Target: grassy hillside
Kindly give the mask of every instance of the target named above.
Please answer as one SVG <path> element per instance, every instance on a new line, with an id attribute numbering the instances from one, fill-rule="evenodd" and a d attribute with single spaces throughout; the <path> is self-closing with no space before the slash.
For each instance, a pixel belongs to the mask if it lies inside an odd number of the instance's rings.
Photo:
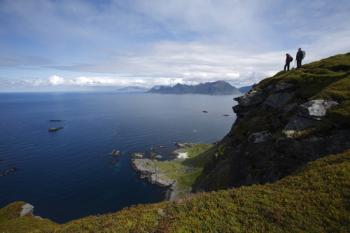
<path id="1" fill-rule="evenodd" d="M 38 217 L 30 216 L 19 217 L 19 215 L 23 205 L 26 203 L 19 201 L 18 202 L 12 203 L 7 206 L 0 209 L 0 232 L 2 233 L 22 232 L 20 233 L 30 232 L 38 229 L 42 232 L 52 231 L 57 225 L 49 220 Z"/>
<path id="2" fill-rule="evenodd" d="M 13 214 L 8 218 L 7 213 L 12 214 L 1 209 L 0 232 L 30 232 L 30 229 L 36 229 L 40 232 L 130 232 L 259 232 L 349 232 L 350 228 L 350 150 L 341 154 L 328 156 L 308 164 L 290 176 L 272 184 L 247 186 L 235 189 L 206 193 L 197 194 L 180 200 L 149 205 L 141 205 L 125 209 L 116 213 L 84 218 L 61 225 L 55 225 L 46 221 L 35 219 L 31 217 L 19 218 Z M 17 226 L 28 226 L 26 231 Z M 4 209 L 14 208 L 12 206 Z"/>

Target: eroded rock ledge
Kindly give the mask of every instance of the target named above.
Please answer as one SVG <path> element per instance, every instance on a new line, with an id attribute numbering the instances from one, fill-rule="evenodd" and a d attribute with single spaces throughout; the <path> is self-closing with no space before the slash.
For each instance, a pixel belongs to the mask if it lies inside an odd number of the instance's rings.
<path id="1" fill-rule="evenodd" d="M 176 185 L 176 181 L 169 178 L 160 171 L 160 170 L 155 164 L 153 160 L 145 158 L 146 159 L 136 158 L 132 160 L 132 165 L 135 170 L 140 174 L 140 178 L 143 179 L 147 179 L 150 183 L 158 185 L 158 186 L 167 188 L 167 191 L 165 199 L 168 200 L 174 200 L 176 197 L 176 189 L 177 191 Z"/>

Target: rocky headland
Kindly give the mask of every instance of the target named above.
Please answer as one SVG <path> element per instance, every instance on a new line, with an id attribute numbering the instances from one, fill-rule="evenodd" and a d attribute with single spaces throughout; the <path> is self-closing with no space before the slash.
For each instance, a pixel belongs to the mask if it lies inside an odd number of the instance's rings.
<path id="1" fill-rule="evenodd" d="M 181 143 L 176 143 L 177 149 L 173 151 L 175 158 L 170 160 L 160 161 L 155 159 L 143 158 L 139 155 L 142 153 L 135 153 L 131 162 L 133 167 L 139 174 L 141 179 L 147 179 L 150 183 L 155 184 L 161 187 L 165 187 L 167 190 L 165 200 L 172 200 L 181 197 L 191 192 L 191 186 L 198 175 L 202 167 L 198 166 L 194 166 L 190 162 L 200 159 L 199 155 L 209 149 L 212 145 L 203 144 Z M 191 180 L 190 183 L 182 181 L 189 176 Z"/>

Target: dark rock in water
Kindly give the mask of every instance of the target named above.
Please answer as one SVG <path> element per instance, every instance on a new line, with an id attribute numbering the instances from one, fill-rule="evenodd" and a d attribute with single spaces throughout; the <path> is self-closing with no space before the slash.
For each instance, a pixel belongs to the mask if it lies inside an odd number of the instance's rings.
<path id="1" fill-rule="evenodd" d="M 64 128 L 65 127 L 51 127 L 53 128 L 49 128 L 48 131 L 49 132 L 56 132 Z"/>
<path id="2" fill-rule="evenodd" d="M 227 117 L 231 115 L 229 114 L 223 114 L 223 116 Z"/>
<path id="3" fill-rule="evenodd" d="M 131 156 L 134 158 L 136 158 L 140 159 L 144 157 L 144 154 L 142 153 L 135 153 Z"/>
<path id="4" fill-rule="evenodd" d="M 48 121 L 52 122 L 63 122 L 63 120 L 55 119 L 52 119 Z"/>
<path id="5" fill-rule="evenodd" d="M 179 148 L 184 148 L 189 147 L 195 144 L 191 143 L 185 143 L 175 142 L 174 145 Z"/>
<path id="6" fill-rule="evenodd" d="M 111 153 L 112 156 L 119 156 L 120 155 L 120 151 L 119 150 L 113 149 Z"/>
<path id="7" fill-rule="evenodd" d="M 16 170 L 17 172 L 17 168 L 16 167 L 12 167 L 10 168 L 5 170 L 1 172 L 0 173 L 0 177 L 9 175 L 15 172 Z"/>
<path id="8" fill-rule="evenodd" d="M 201 111 L 204 113 L 208 113 L 209 112 L 205 110 Z"/>
<path id="9" fill-rule="evenodd" d="M 158 159 L 162 159 L 164 157 L 161 155 L 156 155 L 155 158 Z"/>

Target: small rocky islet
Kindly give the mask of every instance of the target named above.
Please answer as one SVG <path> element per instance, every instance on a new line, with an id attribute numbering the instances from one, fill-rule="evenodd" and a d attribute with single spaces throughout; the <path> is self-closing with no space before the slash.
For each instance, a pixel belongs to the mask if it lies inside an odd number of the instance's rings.
<path id="1" fill-rule="evenodd" d="M 65 127 L 61 126 L 56 126 L 54 127 L 50 127 L 48 128 L 48 132 L 52 133 L 57 132 L 63 129 Z M 64 121 L 65 120 L 55 119 L 50 119 L 49 122 L 52 123 L 59 123 Z"/>
<path id="2" fill-rule="evenodd" d="M 48 132 L 56 132 L 61 130 L 65 127 L 50 127 L 49 129 L 48 127 Z"/>
<path id="3" fill-rule="evenodd" d="M 2 171 L 0 171 L 0 177 L 7 176 L 16 172 L 17 170 L 17 168 L 15 167 L 12 167 L 8 168 Z"/>

